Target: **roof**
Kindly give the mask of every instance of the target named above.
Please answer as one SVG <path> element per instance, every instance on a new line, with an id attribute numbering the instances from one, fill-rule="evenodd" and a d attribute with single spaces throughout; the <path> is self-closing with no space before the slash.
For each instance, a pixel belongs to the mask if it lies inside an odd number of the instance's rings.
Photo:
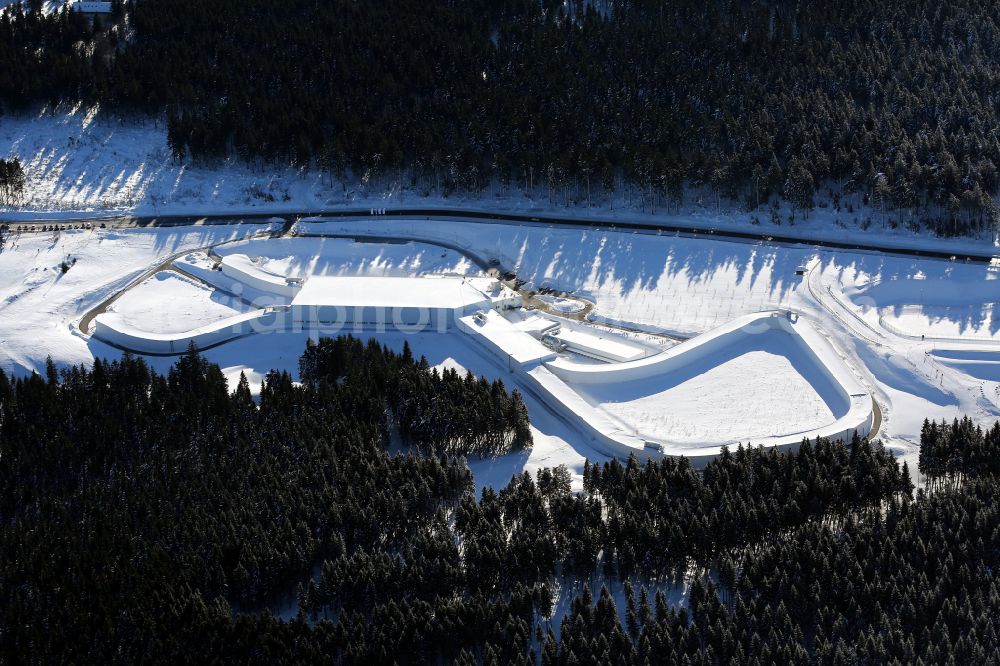
<path id="1" fill-rule="evenodd" d="M 523 331 L 494 310 L 481 312 L 481 316 L 471 315 L 459 318 L 459 326 L 469 334 L 481 336 L 480 341 L 502 359 L 506 358 L 512 363 L 522 366 L 532 365 L 554 359 L 558 355 L 529 334 Z"/>
<path id="2" fill-rule="evenodd" d="M 563 325 L 558 333 L 552 334 L 559 340 L 568 345 L 570 349 L 602 359 L 618 362 L 624 362 L 637 360 L 652 355 L 648 350 L 638 344 L 631 344 L 620 336 L 595 329 L 585 330 L 571 328 Z"/>
<path id="3" fill-rule="evenodd" d="M 379 277 L 357 276 L 313 276 L 307 280 L 292 302 L 292 306 L 318 306 L 461 309 L 490 303 L 488 297 L 463 278 L 457 277 Z"/>
<path id="4" fill-rule="evenodd" d="M 530 315 L 519 321 L 513 322 L 515 327 L 539 339 L 543 334 L 560 327 L 560 323 L 537 315 Z"/>

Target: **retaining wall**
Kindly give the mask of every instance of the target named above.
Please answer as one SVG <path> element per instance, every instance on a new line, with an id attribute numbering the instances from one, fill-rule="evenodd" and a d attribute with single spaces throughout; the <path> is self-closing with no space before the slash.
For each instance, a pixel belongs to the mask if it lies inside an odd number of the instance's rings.
<path id="1" fill-rule="evenodd" d="M 301 288 L 301 284 L 296 282 L 288 282 L 285 277 L 273 274 L 263 270 L 256 266 L 248 256 L 243 254 L 233 254 L 222 257 L 221 268 L 223 274 L 236 281 L 263 292 L 291 298 L 297 294 Z"/>
<path id="2" fill-rule="evenodd" d="M 567 390 L 573 391 L 566 383 L 611 383 L 632 381 L 666 373 L 719 352 L 742 336 L 776 330 L 788 333 L 792 342 L 807 355 L 831 390 L 824 392 L 836 420 L 823 427 L 776 437 L 748 439 L 749 444 L 786 450 L 796 450 L 803 439 L 827 438 L 849 440 L 856 431 L 859 436 L 869 435 L 875 420 L 871 396 L 829 342 L 805 320 L 792 321 L 783 313 L 768 312 L 744 316 L 655 356 L 631 362 L 603 365 L 588 365 L 560 359 L 544 364 Z M 624 432 L 609 419 L 594 417 L 601 412 L 582 399 L 573 399 L 555 383 L 546 379 L 547 392 L 555 398 L 560 412 L 572 418 L 606 450 L 619 450 L 623 456 L 633 452 L 640 458 L 659 457 L 653 450 L 641 448 L 644 441 Z M 696 447 L 672 444 L 668 441 L 657 441 L 663 445 L 665 455 L 684 455 L 695 461 L 704 462 L 718 455 L 719 445 Z"/>
<path id="3" fill-rule="evenodd" d="M 464 311 L 451 308 L 432 308 L 373 306 L 300 305 L 292 303 L 291 308 L 291 320 L 300 328 L 312 325 L 333 326 L 350 326 L 357 325 L 370 326 L 384 330 L 396 330 L 404 332 L 443 332 L 453 327 L 457 318 L 462 315 Z"/>
<path id="4" fill-rule="evenodd" d="M 562 358 L 552 362 L 549 366 L 556 375 L 568 382 L 581 384 L 612 383 L 638 380 L 670 372 L 690 363 L 714 355 L 734 342 L 736 338 L 757 333 L 763 333 L 780 327 L 788 320 L 783 316 L 774 316 L 770 313 L 758 313 L 741 317 L 655 355 L 633 361 L 600 365 L 581 363 Z"/>
<path id="5" fill-rule="evenodd" d="M 279 319 L 284 313 L 272 308 L 240 314 L 188 331 L 173 333 L 156 333 L 140 330 L 126 324 L 111 312 L 98 315 L 94 321 L 93 337 L 119 348 L 138 353 L 156 355 L 171 355 L 184 353 L 192 343 L 200 350 L 226 342 L 263 330 L 272 330 L 279 325 Z"/>

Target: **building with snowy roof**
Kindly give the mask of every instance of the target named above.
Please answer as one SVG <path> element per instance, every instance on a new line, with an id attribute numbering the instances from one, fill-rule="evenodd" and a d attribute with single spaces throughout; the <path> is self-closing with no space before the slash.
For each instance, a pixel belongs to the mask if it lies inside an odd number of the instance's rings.
<path id="1" fill-rule="evenodd" d="M 453 328 L 460 317 L 482 310 L 502 307 L 509 297 L 497 281 L 492 279 L 443 276 L 410 277 L 312 276 L 303 284 L 291 303 L 292 320 L 296 325 L 347 326 L 408 331 L 444 331 Z"/>

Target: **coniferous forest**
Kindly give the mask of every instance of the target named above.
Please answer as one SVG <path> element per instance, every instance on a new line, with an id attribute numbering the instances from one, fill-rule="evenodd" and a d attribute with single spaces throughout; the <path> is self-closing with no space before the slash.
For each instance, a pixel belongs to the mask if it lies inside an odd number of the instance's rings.
<path id="1" fill-rule="evenodd" d="M 6 160 L 0 159 L 0 203 L 5 204 L 12 204 L 16 202 L 24 187 L 25 181 L 25 177 L 21 163 L 18 159 Z"/>
<path id="2" fill-rule="evenodd" d="M 698 470 L 683 458 L 586 462 L 580 492 L 565 466 L 518 473 L 502 486 L 480 489 L 467 461 L 479 457 L 518 460 L 533 444 L 524 398 L 501 381 L 432 368 L 410 352 L 344 337 L 307 343 L 297 373 L 271 371 L 256 397 L 245 377 L 230 387 L 219 367 L 191 349 L 163 375 L 133 355 L 21 378 L 0 372 L 0 663 L 507 664 L 571 666 L 590 664 L 1000 664 L 1000 424 L 926 421 L 920 436 L 919 485 L 878 441 L 807 441 L 793 454 L 740 445 Z M 509 187 L 558 204 L 586 205 L 615 190 L 650 210 L 677 209 L 689 196 L 731 202 L 777 221 L 780 199 L 798 213 L 829 205 L 845 220 L 870 215 L 931 234 L 962 234 L 996 228 L 1000 174 L 1000 13 L 992 1 L 764 0 L 452 0 L 448 2 L 316 0 L 113 0 L 111 15 L 95 19 L 28 0 L 0 9 L 0 117 L 83 103 L 113 117 L 150 119 L 163 125 L 173 159 L 209 163 L 236 157 L 262 169 L 289 164 L 363 182 L 389 182 L 448 195 Z M 0 205 L 16 205 L 26 184 L 21 162 L 0 154 Z"/>
<path id="3" fill-rule="evenodd" d="M 802 212 L 821 202 L 850 222 L 861 206 L 884 222 L 949 234 L 981 230 L 995 225 L 1000 155 L 1000 15 L 990 0 L 937 2 L 737 0 L 465 0 L 461 2 L 310 0 L 115 0 L 112 16 L 93 23 L 69 10 L 44 15 L 41 0 L 13 4 L 0 18 L 0 113 L 32 109 L 41 104 L 83 101 L 124 116 L 137 113 L 167 119 L 169 145 L 177 158 L 238 157 L 261 165 L 294 163 L 356 178 L 428 185 L 438 191 L 478 191 L 491 182 L 581 206 L 614 187 L 655 211 L 682 203 L 686 187 L 766 212 L 779 197 Z"/>
<path id="4" fill-rule="evenodd" d="M 310 344 L 300 358 L 301 383 L 282 372 L 270 372 L 256 401 L 245 378 L 229 388 L 219 368 L 191 350 L 163 376 L 134 356 L 20 378 L 0 374 L 0 662 L 6 663 L 184 663 L 195 662 L 376 664 L 701 664 L 996 663 L 999 595 L 995 573 L 1000 561 L 1000 481 L 996 473 L 1000 425 L 984 431 L 967 420 L 925 425 L 920 465 L 929 481 L 914 494 L 908 471 L 876 442 L 807 442 L 793 455 L 739 446 L 696 472 L 684 458 L 641 464 L 634 459 L 584 466 L 583 493 L 572 493 L 570 472 L 561 467 L 513 477 L 506 487 L 477 492 L 465 455 L 510 453 L 531 445 L 524 404 L 500 383 L 429 370 L 425 360 L 346 337 Z"/>

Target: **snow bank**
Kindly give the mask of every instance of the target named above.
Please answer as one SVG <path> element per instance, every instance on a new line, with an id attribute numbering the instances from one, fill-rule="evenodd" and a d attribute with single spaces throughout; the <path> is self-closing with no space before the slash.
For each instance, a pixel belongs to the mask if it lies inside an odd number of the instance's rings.
<path id="1" fill-rule="evenodd" d="M 253 288 L 238 280 L 223 274 L 220 263 L 217 267 L 216 261 L 204 252 L 195 252 L 175 259 L 173 263 L 174 268 L 181 271 L 214 288 L 218 293 L 228 295 L 231 300 L 236 300 L 251 304 L 258 309 L 274 305 L 288 305 L 291 299 L 271 292 L 266 292 Z"/>
<path id="2" fill-rule="evenodd" d="M 758 313 L 743 316 L 701 335 L 681 343 L 661 353 L 641 359 L 619 363 L 600 365 L 580 363 L 570 359 L 560 358 L 550 364 L 551 369 L 559 377 L 573 384 L 610 383 L 639 380 L 673 371 L 682 366 L 714 355 L 744 335 L 765 333 L 781 325 L 777 321 L 786 319 L 773 313 Z"/>
<path id="3" fill-rule="evenodd" d="M 938 306 L 906 305 L 884 310 L 879 315 L 879 324 L 896 335 L 913 339 L 931 338 L 937 341 L 945 340 L 964 341 L 992 341 L 1000 343 L 1000 304 L 992 303 L 978 306 Z"/>
<path id="4" fill-rule="evenodd" d="M 222 256 L 241 253 L 254 257 L 259 267 L 271 273 L 292 277 L 356 275 L 387 277 L 406 277 L 427 274 L 447 274 L 480 275 L 481 271 L 469 258 L 453 250 L 430 244 L 415 242 L 379 242 L 361 241 L 351 238 L 297 236 L 284 238 L 252 240 L 218 248 L 217 253 Z"/>
<path id="5" fill-rule="evenodd" d="M 856 430 L 862 437 L 869 433 L 873 424 L 873 406 L 871 397 L 834 349 L 813 327 L 803 320 L 793 321 L 781 313 L 760 313 L 739 318 L 730 323 L 654 356 L 631 362 L 601 365 L 585 364 L 562 358 L 546 363 L 547 368 L 570 388 L 574 385 L 626 385 L 676 371 L 699 361 L 710 364 L 730 346 L 743 343 L 748 336 L 779 332 L 787 334 L 787 338 L 812 363 L 808 381 L 826 403 L 834 418 L 833 422 L 817 427 L 765 437 L 744 437 L 737 440 L 765 446 L 795 447 L 805 438 L 812 439 L 816 437 L 849 438 Z M 695 446 L 690 444 L 643 436 L 663 445 L 664 453 L 700 456 L 714 455 L 725 441 Z M 581 420 L 593 419 L 594 407 L 581 398 L 588 408 L 582 409 L 578 401 L 565 399 L 561 392 L 556 397 Z M 630 447 L 634 442 L 622 439 L 620 426 L 602 429 L 604 436 Z"/>
<path id="6" fill-rule="evenodd" d="M 240 282 L 256 290 L 289 298 L 294 298 L 301 288 L 299 281 L 261 269 L 254 262 L 251 258 L 244 254 L 230 254 L 223 257 L 221 263 L 222 273 L 235 281 Z"/>
<path id="7" fill-rule="evenodd" d="M 159 272 L 123 294 L 108 307 L 108 312 L 118 313 L 125 324 L 139 328 L 154 330 L 164 333 L 175 333 L 194 329 L 249 310 L 236 299 L 227 296 L 178 272 L 166 270 Z"/>
<path id="8" fill-rule="evenodd" d="M 631 434 L 619 423 L 611 419 L 608 414 L 595 408 L 544 365 L 540 365 L 527 369 L 522 369 L 520 373 L 522 381 L 536 393 L 544 396 L 543 402 L 564 420 L 589 437 L 591 446 L 600 453 L 611 457 L 624 458 L 634 455 L 640 459 L 659 458 L 663 455 L 654 449 L 644 448 L 644 440 Z M 718 454 L 716 450 L 701 463 Z"/>
<path id="9" fill-rule="evenodd" d="M 263 330 L 274 330 L 280 326 L 278 319 L 282 313 L 275 309 L 271 308 L 237 315 L 187 331 L 171 333 L 145 331 L 128 324 L 119 314 L 105 313 L 95 317 L 94 337 L 113 346 L 136 353 L 156 355 L 170 355 L 184 353 L 192 343 L 200 350 L 230 341 Z"/>
<path id="10" fill-rule="evenodd" d="M 984 271 L 983 266 L 973 266 L 970 270 L 947 270 L 947 277 L 902 276 L 897 278 L 883 279 L 876 278 L 867 284 L 851 289 L 844 290 L 851 300 L 859 305 L 880 307 L 917 304 L 930 305 L 962 305 L 970 303 L 989 303 L 997 301 L 1000 296 L 1000 281 L 995 273 Z M 953 264 L 942 264 L 951 269 Z"/>

